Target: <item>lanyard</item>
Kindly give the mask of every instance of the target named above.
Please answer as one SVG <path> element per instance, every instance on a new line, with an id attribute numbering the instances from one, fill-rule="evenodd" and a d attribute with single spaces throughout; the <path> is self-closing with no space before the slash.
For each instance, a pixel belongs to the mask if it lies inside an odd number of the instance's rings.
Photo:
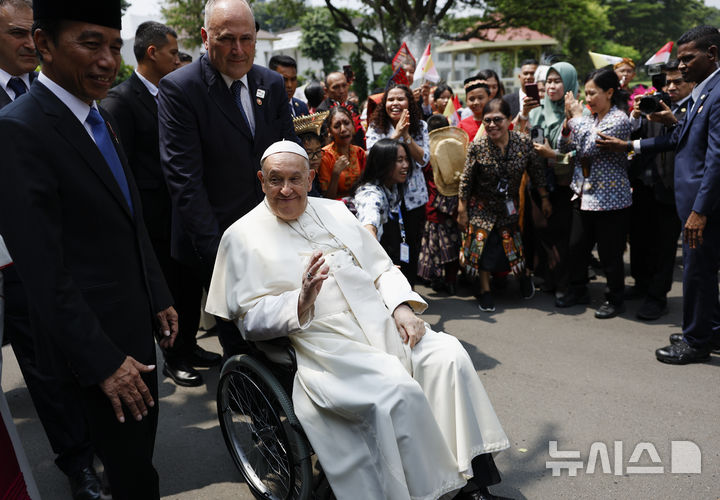
<path id="1" fill-rule="evenodd" d="M 402 239 L 402 243 L 406 243 L 406 235 L 402 214 L 402 207 L 399 207 L 398 210 L 400 233 Z"/>

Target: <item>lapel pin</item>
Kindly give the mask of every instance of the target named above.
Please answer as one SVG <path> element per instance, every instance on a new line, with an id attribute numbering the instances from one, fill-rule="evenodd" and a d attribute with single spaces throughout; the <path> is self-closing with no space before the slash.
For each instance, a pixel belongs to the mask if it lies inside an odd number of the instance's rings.
<path id="1" fill-rule="evenodd" d="M 257 105 L 260 106 L 262 105 L 263 101 L 259 98 L 257 98 L 256 101 Z"/>
<path id="2" fill-rule="evenodd" d="M 702 104 L 698 109 L 697 114 L 700 114 L 703 108 Z"/>
<path id="3" fill-rule="evenodd" d="M 263 89 L 257 89 L 256 93 L 256 97 L 260 99 L 263 99 L 265 96 L 265 90 Z"/>

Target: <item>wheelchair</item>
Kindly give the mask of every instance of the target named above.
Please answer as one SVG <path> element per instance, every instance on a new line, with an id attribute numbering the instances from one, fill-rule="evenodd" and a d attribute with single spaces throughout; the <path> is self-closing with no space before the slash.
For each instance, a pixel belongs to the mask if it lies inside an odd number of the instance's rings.
<path id="1" fill-rule="evenodd" d="M 294 375 L 297 368 L 294 352 L 287 338 L 266 342 L 257 342 L 251 345 L 251 353 L 235 355 L 227 360 L 222 369 L 217 391 L 217 413 L 225 442 L 235 464 L 240 471 L 254 496 L 259 499 L 286 500 L 334 500 L 334 496 L 310 445 L 294 412 L 291 397 Z M 314 475 L 314 467 L 319 472 Z"/>

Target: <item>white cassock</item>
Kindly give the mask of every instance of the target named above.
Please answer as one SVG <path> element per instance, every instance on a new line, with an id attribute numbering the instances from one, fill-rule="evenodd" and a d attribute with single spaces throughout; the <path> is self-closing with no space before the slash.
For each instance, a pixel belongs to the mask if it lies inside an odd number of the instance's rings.
<path id="1" fill-rule="evenodd" d="M 288 335 L 296 352 L 298 366 L 292 395 L 295 411 L 338 499 L 434 499 L 463 486 L 472 474 L 471 461 L 476 455 L 508 449 L 509 443 L 469 357 L 457 339 L 449 335 L 432 331 L 426 323 L 426 334 L 412 350 L 402 342 L 391 314 L 404 301 L 420 312 L 427 307 L 374 238 L 340 202 L 309 197 L 307 210 L 295 221 L 287 222 L 275 217 L 264 202 L 227 229 L 221 240 L 206 306 L 207 312 L 234 321 L 248 340 L 259 340 Z M 321 250 L 331 271 L 307 317 L 298 318 L 297 307 L 303 274 L 314 250 Z"/>

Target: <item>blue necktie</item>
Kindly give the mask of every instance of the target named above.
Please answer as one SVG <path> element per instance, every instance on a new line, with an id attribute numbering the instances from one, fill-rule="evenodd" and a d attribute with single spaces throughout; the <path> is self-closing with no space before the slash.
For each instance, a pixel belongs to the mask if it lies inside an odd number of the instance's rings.
<path id="1" fill-rule="evenodd" d="M 104 120 L 96 108 L 91 108 L 90 112 L 86 120 L 90 126 L 97 145 L 99 149 L 106 161 L 117 183 L 125 198 L 132 214 L 133 212 L 133 207 L 129 191 L 128 183 L 118 155 L 116 151 Z"/>
<path id="2" fill-rule="evenodd" d="M 241 80 L 237 80 L 232 83 L 231 87 L 231 91 L 234 97 L 236 104 L 240 110 L 241 113 L 253 136 L 255 132 L 254 121 L 252 123 L 248 118 L 248 116 L 246 112 L 246 108 L 243 102 L 242 95 L 242 90 L 246 87 Z M 248 99 L 249 102 L 249 96 Z"/>
<path id="3" fill-rule="evenodd" d="M 7 85 L 8 87 L 14 91 L 15 95 L 15 99 L 27 92 L 27 88 L 25 84 L 21 78 L 17 77 L 11 77 Z"/>

